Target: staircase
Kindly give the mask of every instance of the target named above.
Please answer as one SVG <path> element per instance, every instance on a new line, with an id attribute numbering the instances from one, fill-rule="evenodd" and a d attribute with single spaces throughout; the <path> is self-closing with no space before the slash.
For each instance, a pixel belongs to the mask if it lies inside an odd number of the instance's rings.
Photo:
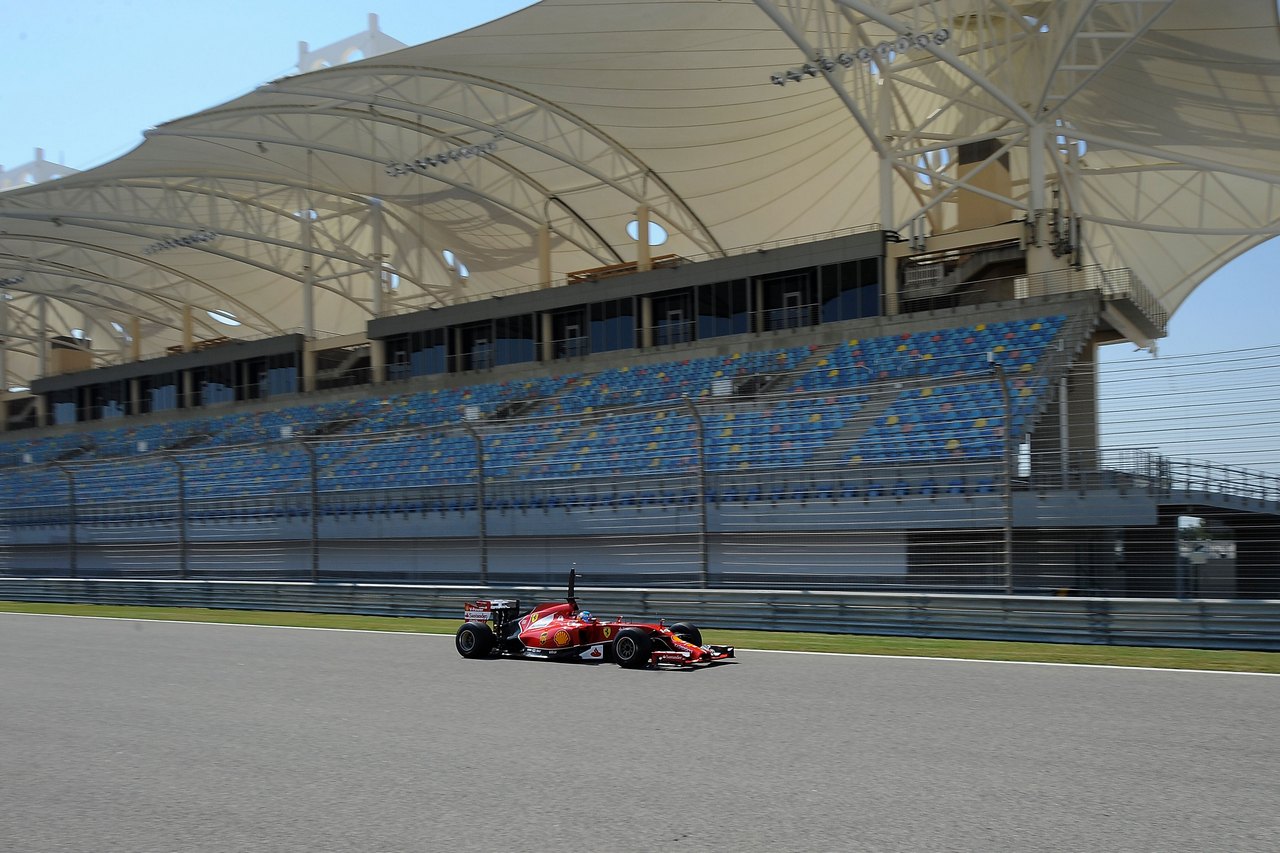
<path id="1" fill-rule="evenodd" d="M 889 387 L 878 389 L 873 385 L 860 388 L 859 393 L 867 394 L 871 399 L 858 413 L 830 436 L 822 449 L 814 454 L 811 461 L 815 463 L 839 464 L 844 462 L 851 449 L 899 398 L 900 393 Z"/>
<path id="2" fill-rule="evenodd" d="M 349 416 L 335 419 L 319 426 L 310 434 L 317 437 L 322 436 L 333 435 L 344 431 L 349 427 L 364 420 L 363 416 Z"/>

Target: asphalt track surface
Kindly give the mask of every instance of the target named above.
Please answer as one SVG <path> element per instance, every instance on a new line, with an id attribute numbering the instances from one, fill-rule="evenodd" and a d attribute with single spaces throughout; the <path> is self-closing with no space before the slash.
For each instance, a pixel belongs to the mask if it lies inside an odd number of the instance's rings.
<path id="1" fill-rule="evenodd" d="M 611 665 L 462 660 L 446 637 L 0 615 L 0 851 L 664 851 L 1280 851 L 1280 677 L 743 652 L 737 664 L 696 671 L 625 671 Z"/>

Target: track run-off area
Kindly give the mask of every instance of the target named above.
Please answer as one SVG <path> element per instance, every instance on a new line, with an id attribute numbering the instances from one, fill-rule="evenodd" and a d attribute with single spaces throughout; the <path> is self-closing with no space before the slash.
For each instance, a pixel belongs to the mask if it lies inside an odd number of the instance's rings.
<path id="1" fill-rule="evenodd" d="M 1280 849 L 1280 677 L 1260 675 L 741 651 L 736 663 L 695 671 L 631 671 L 604 665 L 461 659 L 443 636 L 3 614 L 0 625 L 0 851 L 480 851 L 496 850 L 741 851 L 1183 851 Z"/>

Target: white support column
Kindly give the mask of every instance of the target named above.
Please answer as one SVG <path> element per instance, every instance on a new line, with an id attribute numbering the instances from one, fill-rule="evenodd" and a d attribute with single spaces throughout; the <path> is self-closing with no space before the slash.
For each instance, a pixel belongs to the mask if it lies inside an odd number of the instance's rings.
<path id="1" fill-rule="evenodd" d="M 372 250 L 372 288 L 371 311 L 374 318 L 382 316 L 384 310 L 385 274 L 385 255 L 383 251 L 383 213 L 381 200 L 376 198 L 369 198 L 370 211 Z"/>
<path id="2" fill-rule="evenodd" d="M 1029 223 L 1029 244 L 1026 249 L 1027 275 L 1033 275 L 1065 268 L 1067 262 L 1054 256 L 1049 221 L 1047 176 L 1046 171 L 1046 129 L 1042 123 L 1034 123 L 1029 126 L 1027 142 L 1027 172 L 1028 176 L 1027 201 L 1027 215 Z"/>
<path id="3" fill-rule="evenodd" d="M 130 319 L 129 331 L 130 341 L 130 360 L 136 362 L 141 360 L 141 322 L 139 317 L 135 316 Z"/>
<path id="4" fill-rule="evenodd" d="M 48 297 L 43 296 L 39 298 L 38 306 L 36 351 L 37 349 L 37 372 L 40 377 L 48 376 L 48 350 L 49 346 L 47 317 L 48 305 Z"/>
<path id="5" fill-rule="evenodd" d="M 550 224 L 544 222 L 539 228 L 537 250 L 539 267 L 538 281 L 540 288 L 550 288 L 552 283 L 551 256 L 551 231 Z"/>
<path id="6" fill-rule="evenodd" d="M 893 164 L 888 147 L 888 137 L 891 132 L 893 115 L 891 96 L 892 88 L 882 69 L 878 85 L 877 118 L 877 130 L 885 147 L 879 157 L 879 216 L 881 229 L 893 230 L 896 224 L 894 203 Z M 897 315 L 899 309 L 899 295 L 896 271 L 896 259 L 891 254 L 884 259 L 883 310 L 887 316 Z"/>
<path id="7" fill-rule="evenodd" d="M 7 394 L 10 386 L 7 374 L 7 357 L 9 346 L 9 309 L 7 293 L 0 291 L 0 395 Z M 3 430 L 7 422 L 7 412 L 5 417 L 0 417 L 0 430 Z"/>
<path id="8" fill-rule="evenodd" d="M 647 271 L 652 268 L 649 239 L 649 206 L 641 203 L 636 210 L 637 225 L 636 254 L 638 271 Z"/>
<path id="9" fill-rule="evenodd" d="M 302 240 L 304 248 L 303 285 L 303 315 L 304 335 L 309 340 L 314 339 L 315 335 L 314 277 L 312 243 L 312 225 L 313 209 L 308 206 L 302 213 Z M 306 203 L 309 205 L 309 195 Z"/>
<path id="10" fill-rule="evenodd" d="M 877 131 L 885 147 L 879 158 L 879 214 L 881 228 L 893 230 L 896 223 L 895 215 L 893 176 L 893 161 L 888 146 L 893 122 L 892 93 L 892 85 L 885 78 L 885 73 L 882 68 L 878 82 L 877 121 Z"/>
<path id="11" fill-rule="evenodd" d="M 317 214 L 311 196 L 314 151 L 307 149 L 306 154 L 306 187 L 302 194 L 303 200 L 301 215 L 302 232 L 301 237 L 304 249 L 303 258 L 303 315 L 304 335 L 308 341 L 315 339 L 314 295 L 315 283 L 313 247 L 313 221 Z M 306 359 L 304 347 L 304 383 L 306 378 Z"/>
<path id="12" fill-rule="evenodd" d="M 193 350 L 194 346 L 194 326 L 192 306 L 184 303 L 182 315 L 182 352 L 189 352 Z"/>
<path id="13" fill-rule="evenodd" d="M 1029 127 L 1027 148 L 1028 190 L 1028 214 L 1039 213 L 1046 208 L 1045 127 L 1037 122 Z"/>

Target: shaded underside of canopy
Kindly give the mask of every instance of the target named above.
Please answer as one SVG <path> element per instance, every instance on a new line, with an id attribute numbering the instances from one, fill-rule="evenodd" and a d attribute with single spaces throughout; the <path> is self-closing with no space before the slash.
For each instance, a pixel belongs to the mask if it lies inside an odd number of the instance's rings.
<path id="1" fill-rule="evenodd" d="M 9 295 L 4 311 L 7 383 L 29 380 L 38 370 L 38 340 L 84 328 L 103 359 L 119 354 L 136 328 L 149 352 L 182 342 L 184 309 L 195 320 L 195 335 L 358 334 L 372 316 L 539 287 L 572 271 L 635 260 L 637 216 L 646 214 L 668 237 L 650 252 L 695 258 L 868 225 L 938 234 L 964 227 L 961 198 L 974 191 L 961 173 L 956 150 L 975 140 L 989 144 L 1009 179 L 983 191 L 1016 221 L 1043 210 L 1079 221 L 1078 262 L 1132 268 L 1171 313 L 1216 267 L 1280 231 L 1280 46 L 1275 5 L 1270 0 L 1093 2 L 820 0 L 548 0 L 467 32 L 349 65 L 283 78 L 226 104 L 160 126 L 132 153 L 94 170 L 0 196 L 0 276 Z M 209 314 L 233 315 L 243 324 L 231 330 Z"/>

